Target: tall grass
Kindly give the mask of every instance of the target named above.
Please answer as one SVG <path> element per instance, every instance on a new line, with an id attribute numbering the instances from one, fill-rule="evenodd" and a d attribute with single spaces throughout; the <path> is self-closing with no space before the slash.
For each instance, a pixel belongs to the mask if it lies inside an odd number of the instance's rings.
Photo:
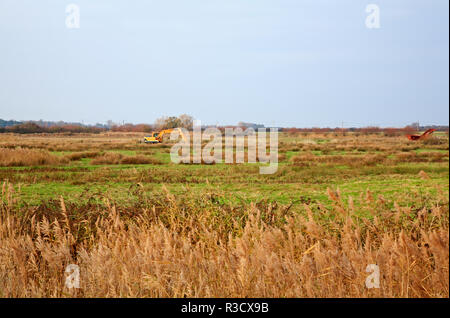
<path id="1" fill-rule="evenodd" d="M 90 204 L 83 206 L 68 205 L 62 199 L 37 208 L 29 208 L 15 204 L 11 185 L 4 182 L 0 212 L 0 296 L 5 297 L 449 297 L 449 246 L 448 205 L 427 209 L 396 206 L 390 210 L 381 197 L 375 200 L 369 191 L 361 195 L 363 205 L 356 208 L 351 197 L 345 204 L 339 192 L 329 189 L 328 194 L 333 203 L 333 208 L 304 206 L 302 211 L 291 211 L 288 207 L 266 203 L 232 206 L 220 203 L 219 194 L 209 190 L 197 195 L 173 195 L 164 189 L 158 197 L 148 197 L 143 193 L 139 205 L 120 207 L 106 201 L 103 206 Z M 65 269 L 68 264 L 80 265 L 81 289 L 71 291 L 65 287 Z M 368 289 L 365 285 L 368 264 L 377 264 L 380 269 L 380 289 Z M 361 217 L 362 210 L 371 213 L 370 217 Z"/>
<path id="2" fill-rule="evenodd" d="M 111 153 L 106 153 L 93 159 L 90 163 L 95 165 L 114 164 L 162 164 L 162 162 L 156 158 L 142 155 L 130 156 L 125 156 L 119 153 L 113 153 L 109 152 Z"/>
<path id="3" fill-rule="evenodd" d="M 6 148 L 0 148 L 0 166 L 24 166 L 47 165 L 57 165 L 67 163 L 68 159 L 56 156 L 51 154 L 47 151 L 43 150 L 27 149 L 18 148 L 14 149 Z"/>

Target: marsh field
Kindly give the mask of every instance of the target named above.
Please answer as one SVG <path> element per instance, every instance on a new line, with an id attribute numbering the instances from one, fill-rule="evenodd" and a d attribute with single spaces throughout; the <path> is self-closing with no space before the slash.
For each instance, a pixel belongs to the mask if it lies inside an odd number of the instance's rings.
<path id="1" fill-rule="evenodd" d="M 279 165 L 276 174 L 259 175 L 259 164 L 173 164 L 170 159 L 170 143 L 151 145 L 140 142 L 145 133 L 110 133 L 96 134 L 0 134 L 0 179 L 2 186 L 0 217 L 0 297 L 449 297 L 449 134 L 438 133 L 428 140 L 412 142 L 401 136 L 386 136 L 382 134 L 336 133 L 280 133 L 279 138 Z M 80 268 L 80 288 L 67 288 L 65 269 L 71 263 Z M 365 271 L 371 263 L 379 267 L 379 288 L 367 288 L 366 281 L 371 272 Z"/>

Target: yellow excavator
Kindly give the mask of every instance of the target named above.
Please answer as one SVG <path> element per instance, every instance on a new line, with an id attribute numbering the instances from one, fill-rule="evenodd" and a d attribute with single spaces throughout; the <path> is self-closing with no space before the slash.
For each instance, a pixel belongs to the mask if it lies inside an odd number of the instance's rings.
<path id="1" fill-rule="evenodd" d="M 158 132 L 152 132 L 150 136 L 145 136 L 144 138 L 144 142 L 147 143 L 155 144 L 156 143 L 162 143 L 164 139 L 164 135 L 169 134 L 173 131 L 179 131 L 180 136 L 184 139 L 182 140 L 186 140 L 186 137 L 183 132 L 180 128 L 175 128 L 171 129 L 165 129 Z"/>

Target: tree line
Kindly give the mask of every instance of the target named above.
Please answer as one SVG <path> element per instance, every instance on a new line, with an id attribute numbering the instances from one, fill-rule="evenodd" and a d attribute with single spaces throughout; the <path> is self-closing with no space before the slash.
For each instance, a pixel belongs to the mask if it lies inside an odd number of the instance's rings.
<path id="1" fill-rule="evenodd" d="M 180 127 L 188 130 L 192 130 L 194 118 L 186 113 L 178 116 L 164 116 L 159 118 L 152 124 L 134 124 L 128 123 L 120 125 L 110 121 L 105 125 L 98 124 L 94 126 L 89 126 L 76 123 L 52 122 L 22 122 L 11 120 L 10 121 L 0 120 L 0 133 L 17 133 L 21 134 L 42 133 L 99 133 L 108 131 L 119 132 L 137 132 L 148 133 L 161 130 Z M 430 128 L 448 132 L 449 126 L 423 126 L 409 125 L 402 128 L 381 128 L 376 126 L 356 128 L 318 128 L 320 127 L 304 128 L 291 127 L 285 128 L 277 128 L 281 132 L 285 132 L 291 134 L 306 133 L 353 133 L 366 135 L 371 134 L 378 134 L 382 133 L 387 136 L 395 136 L 414 133 L 418 130 L 424 130 Z M 244 130 L 248 128 L 262 128 L 265 126 L 248 123 L 240 122 L 237 125 L 217 126 L 222 132 L 227 128 L 234 128 L 238 127 Z"/>
<path id="2" fill-rule="evenodd" d="M 76 123 L 68 123 L 60 122 L 56 123 L 52 122 L 45 122 L 41 121 L 37 122 L 21 122 L 12 120 L 6 121 L 0 119 L 0 133 L 16 133 L 21 134 L 44 133 L 99 133 L 107 131 L 120 132 L 144 132 L 144 133 L 166 129 L 179 127 L 191 130 L 193 125 L 193 117 L 187 114 L 183 114 L 179 116 L 166 116 L 156 119 L 154 124 L 134 124 L 128 123 L 120 125 L 110 121 L 105 125 L 88 126 Z"/>

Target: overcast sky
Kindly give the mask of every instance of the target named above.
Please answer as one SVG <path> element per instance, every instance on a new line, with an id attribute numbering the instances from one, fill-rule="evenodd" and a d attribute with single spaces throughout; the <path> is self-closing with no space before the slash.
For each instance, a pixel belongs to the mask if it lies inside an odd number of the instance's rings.
<path id="1" fill-rule="evenodd" d="M 150 123 L 160 116 L 187 113 L 207 124 L 232 124 L 243 121 L 282 126 L 349 126 L 403 126 L 415 121 L 425 124 L 449 124 L 449 0 L 365 0 L 309 0 L 154 0 L 150 1 L 74 0 L 80 9 L 80 29 L 66 28 L 66 5 L 72 1 L 50 0 L 0 0 L 0 119 L 83 121 L 87 123 L 104 122 L 110 119 L 117 122 Z M 365 8 L 371 2 L 380 7 L 380 29 L 367 29 Z"/>

